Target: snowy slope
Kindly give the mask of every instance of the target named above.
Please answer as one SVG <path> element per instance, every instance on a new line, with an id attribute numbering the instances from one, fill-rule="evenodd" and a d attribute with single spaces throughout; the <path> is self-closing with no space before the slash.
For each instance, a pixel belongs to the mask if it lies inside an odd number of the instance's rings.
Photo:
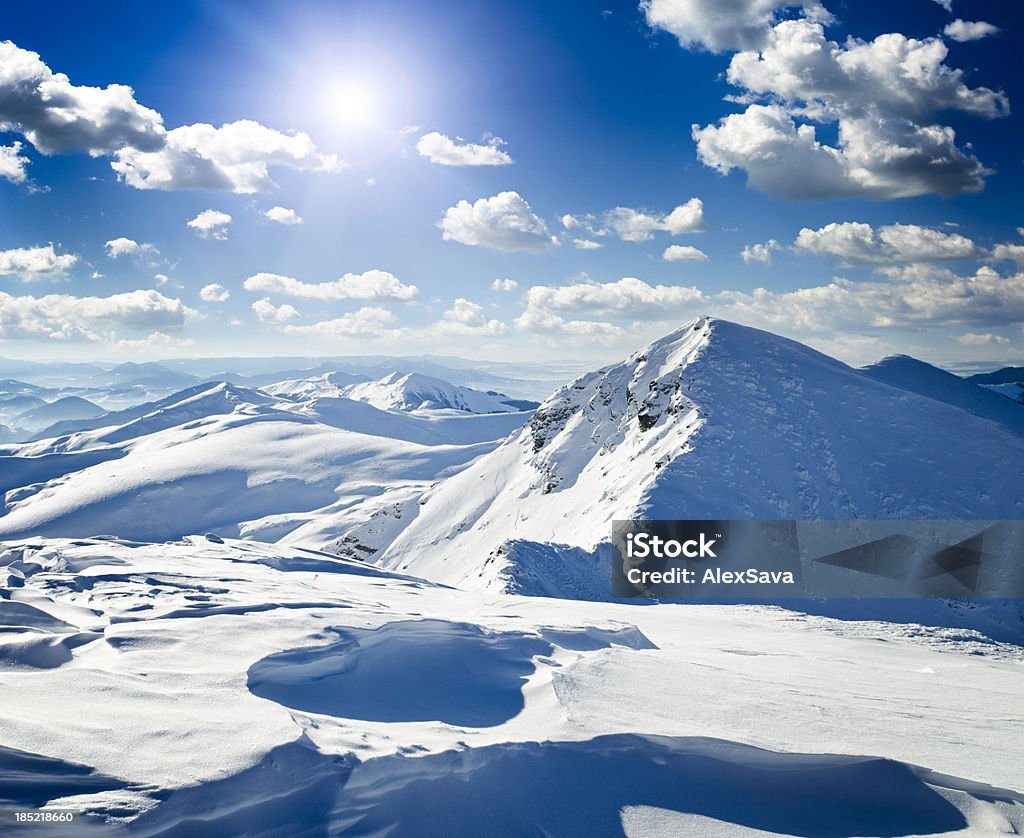
<path id="1" fill-rule="evenodd" d="M 607 596 L 608 578 L 603 552 L 614 518 L 1024 518 L 1024 499 L 1020 479 L 1024 438 L 956 407 L 885 384 L 799 343 L 725 321 L 700 318 L 619 363 L 578 378 L 545 401 L 529 424 L 494 451 L 428 494 L 417 517 L 382 556 L 384 566 L 468 588 L 591 597 Z"/>
<path id="2" fill-rule="evenodd" d="M 192 386 L 161 399 L 136 405 L 122 410 L 101 413 L 90 418 L 60 421 L 47 427 L 37 435 L 36 439 L 46 439 L 102 428 L 117 426 L 130 426 L 131 430 L 126 433 L 138 436 L 198 418 L 223 413 L 230 413 L 241 404 L 266 405 L 274 400 L 259 391 L 240 387 L 223 382 L 210 382 Z M 107 436 L 98 436 L 97 439 L 106 440 Z M 124 439 L 123 434 L 114 434 Z"/>
<path id="3" fill-rule="evenodd" d="M 4 824 L 4 836 L 292 836 L 296 835 L 483 836 L 799 836 L 1002 835 L 1024 832 L 1024 754 L 1015 733 L 1021 729 L 1022 652 L 973 632 L 828 620 L 765 607 L 589 603 L 488 595 L 448 589 L 309 550 L 197 538 L 166 544 L 37 539 L 0 548 L 0 690 L 0 771 L 5 809 L 66 808 L 80 813 L 75 824 Z"/>
<path id="4" fill-rule="evenodd" d="M 1024 405 L 1017 405 L 984 387 L 926 363 L 904 355 L 899 355 L 886 358 L 875 364 L 862 368 L 864 373 L 874 379 L 929 398 L 952 405 L 980 417 L 988 419 L 1020 435 L 1024 435 Z"/>
<path id="5" fill-rule="evenodd" d="M 26 444 L 0 446 L 0 491 L 6 492 L 0 512 L 0 537 L 110 533 L 129 538 L 158 541 L 207 530 L 270 541 L 286 539 L 319 546 L 333 544 L 356 528 L 371 541 L 388 537 L 427 487 L 495 447 L 497 441 L 526 418 L 520 413 L 500 417 L 467 417 L 471 422 L 388 413 L 342 398 L 330 421 L 302 405 L 281 403 L 261 392 L 222 383 L 191 388 L 123 424 Z"/>
<path id="6" fill-rule="evenodd" d="M 1011 382 L 1013 383 L 981 385 L 982 387 L 1012 400 L 1024 406 L 1024 382 Z"/>

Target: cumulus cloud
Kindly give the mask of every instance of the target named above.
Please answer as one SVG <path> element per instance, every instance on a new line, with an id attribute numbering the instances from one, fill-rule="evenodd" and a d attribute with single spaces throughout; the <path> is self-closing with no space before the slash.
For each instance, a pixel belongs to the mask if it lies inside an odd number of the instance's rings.
<path id="1" fill-rule="evenodd" d="M 119 349 L 139 350 L 167 349 L 194 345 L 195 341 L 191 339 L 176 338 L 158 331 L 139 339 L 121 339 L 114 342 L 114 346 Z"/>
<path id="2" fill-rule="evenodd" d="M 1024 323 L 1024 273 L 1003 277 L 990 267 L 983 267 L 971 276 L 960 276 L 947 269 L 929 265 L 916 265 L 886 270 L 887 279 L 857 282 L 837 277 L 827 285 L 780 292 L 758 289 L 753 292 L 725 292 L 716 296 L 726 316 L 774 330 L 795 330 L 816 334 L 902 327 L 951 326 L 980 326 L 988 329 Z"/>
<path id="3" fill-rule="evenodd" d="M 403 284 L 397 277 L 386 271 L 373 269 L 360 274 L 347 273 L 337 280 L 318 283 L 307 283 L 291 277 L 270 273 L 258 273 L 247 278 L 244 283 L 245 291 L 321 300 L 341 300 L 348 299 L 408 302 L 419 299 L 419 290 L 416 286 Z"/>
<path id="4" fill-rule="evenodd" d="M 297 310 L 289 304 L 283 304 L 276 308 L 267 297 L 253 303 L 251 307 L 259 320 L 266 323 L 280 324 L 292 320 L 299 318 L 299 314 Z"/>
<path id="5" fill-rule="evenodd" d="M 119 237 L 105 242 L 105 247 L 108 257 L 112 259 L 117 259 L 123 256 L 137 258 L 154 257 L 160 253 L 154 245 L 146 243 L 140 243 L 126 237 Z"/>
<path id="6" fill-rule="evenodd" d="M 821 4 L 812 0 L 797 2 L 790 0 L 699 0 L 642 0 L 641 6 L 649 26 L 664 30 L 676 36 L 683 48 L 701 47 L 714 52 L 722 52 L 756 48 L 762 45 L 779 14 L 787 9 L 798 8 L 806 18 L 827 21 L 832 18 Z"/>
<path id="7" fill-rule="evenodd" d="M 417 143 L 417 151 L 433 163 L 449 166 L 498 166 L 509 165 L 514 162 L 510 155 L 503 149 L 504 141 L 498 137 L 486 137 L 483 145 L 466 142 L 460 138 L 452 139 L 440 132 L 432 132 L 422 136 Z"/>
<path id="8" fill-rule="evenodd" d="M 327 338 L 338 337 L 380 337 L 392 331 L 391 326 L 396 320 L 394 313 L 379 307 L 363 307 L 356 311 L 332 320 L 322 321 L 308 325 L 287 325 L 282 328 L 284 333 L 302 335 L 313 335 Z"/>
<path id="9" fill-rule="evenodd" d="M 676 245 L 672 245 L 665 249 L 662 255 L 663 260 L 670 262 L 692 262 L 707 261 L 708 257 L 705 253 L 692 246 Z"/>
<path id="10" fill-rule="evenodd" d="M 985 87 L 970 88 L 964 83 L 962 71 L 947 65 L 948 48 L 940 38 L 913 39 L 897 33 L 883 34 L 868 42 L 852 38 L 842 45 L 827 38 L 821 25 L 804 20 L 785 21 L 773 28 L 767 46 L 761 51 L 744 51 L 732 57 L 727 73 L 729 82 L 754 94 L 769 95 L 815 117 L 861 118 L 876 113 L 887 118 L 922 118 L 942 110 L 955 110 L 990 118 L 1005 114 L 1008 104 L 1005 95 Z"/>
<path id="11" fill-rule="evenodd" d="M 202 123 L 180 127 L 167 132 L 163 147 L 155 151 L 146 151 L 128 146 L 117 151 L 111 166 L 125 183 L 139 189 L 177 190 L 182 189 L 222 190 L 242 194 L 268 191 L 276 187 L 269 173 L 269 166 L 283 166 L 306 171 L 338 172 L 346 165 L 335 156 L 320 153 L 309 136 L 301 132 L 284 133 L 267 127 L 253 120 L 239 120 L 219 127 Z"/>
<path id="12" fill-rule="evenodd" d="M 932 0 L 936 3 L 944 8 L 947 12 L 952 13 L 952 0 Z"/>
<path id="13" fill-rule="evenodd" d="M 948 195 L 980 191 L 989 172 L 979 160 L 958 146 L 953 128 L 935 123 L 937 112 L 957 111 L 989 119 L 1007 115 L 1009 106 L 1004 94 L 985 87 L 967 87 L 962 72 L 945 64 L 948 48 L 940 38 L 913 39 L 893 32 L 868 41 L 851 38 L 841 45 L 826 38 L 822 24 L 804 19 L 782 21 L 769 31 L 762 49 L 740 52 L 732 57 L 727 73 L 728 81 L 745 91 L 737 100 L 748 104 L 745 111 L 725 117 L 716 124 L 691 127 L 701 161 L 720 172 L 746 171 L 750 186 L 784 198 L 797 199 L 854 196 L 884 199 L 933 193 Z M 813 123 L 838 126 L 838 142 L 834 147 L 820 141 Z"/>
<path id="14" fill-rule="evenodd" d="M 745 264 L 759 263 L 771 265 L 773 252 L 781 248 L 780 244 L 774 239 L 769 239 L 767 242 L 748 245 L 744 246 L 741 256 Z"/>
<path id="15" fill-rule="evenodd" d="M 815 254 L 836 256 L 845 264 L 881 264 L 938 262 L 977 258 L 984 254 L 971 239 L 959 234 L 948 234 L 929 228 L 916 225 L 893 224 L 875 229 L 867 223 L 846 222 L 829 224 L 817 230 L 803 228 L 796 238 L 795 247 Z"/>
<path id="16" fill-rule="evenodd" d="M 578 239 L 573 239 L 573 245 L 580 250 L 595 250 L 603 247 L 602 243 L 587 239 Z"/>
<path id="17" fill-rule="evenodd" d="M 514 280 L 505 278 L 507 279 L 495 279 L 491 285 L 491 289 L 495 291 L 512 292 L 518 288 L 518 283 Z"/>
<path id="18" fill-rule="evenodd" d="M 26 168 L 31 161 L 21 153 L 24 144 L 16 141 L 10 146 L 0 146 L 0 177 L 16 184 L 23 184 L 27 179 Z"/>
<path id="19" fill-rule="evenodd" d="M 508 326 L 498 320 L 487 317 L 486 313 L 483 307 L 464 298 L 457 298 L 452 307 L 443 314 L 441 318 L 434 326 L 434 330 L 440 333 L 452 335 L 495 336 L 507 335 L 509 331 Z"/>
<path id="20" fill-rule="evenodd" d="M 200 291 L 200 297 L 203 301 L 208 302 L 222 303 L 228 300 L 230 296 L 230 292 L 219 283 L 212 283 L 204 286 Z"/>
<path id="21" fill-rule="evenodd" d="M 187 226 L 195 231 L 201 238 L 210 238 L 218 240 L 225 240 L 228 236 L 227 226 L 233 221 L 232 216 L 226 213 L 211 209 L 200 212 L 196 217 L 187 222 Z"/>
<path id="22" fill-rule="evenodd" d="M 566 230 L 570 230 L 575 229 L 581 226 L 580 222 L 576 217 L 571 214 L 563 214 L 560 219 L 561 223 Z"/>
<path id="23" fill-rule="evenodd" d="M 168 190 L 194 188 L 250 193 L 274 187 L 268 168 L 274 165 L 313 171 L 337 171 L 345 166 L 336 156 L 320 153 L 306 133 L 280 132 L 252 120 L 240 120 L 217 127 L 201 123 L 166 130 L 161 114 L 136 102 L 132 88 L 114 83 L 104 88 L 73 85 L 65 74 L 52 72 L 36 53 L 0 41 L 0 130 L 18 132 L 43 154 L 81 152 L 112 157 L 111 166 L 122 181 L 136 188 Z"/>
<path id="24" fill-rule="evenodd" d="M 472 246 L 480 246 L 505 252 L 541 252 L 553 247 L 558 243 L 549 233 L 545 222 L 533 212 L 530 206 L 516 191 L 506 191 L 489 198 L 482 198 L 471 204 L 465 200 L 459 201 L 457 205 L 448 209 L 439 224 L 445 239 Z"/>
<path id="25" fill-rule="evenodd" d="M 46 279 L 61 275 L 78 261 L 79 256 L 72 254 L 57 254 L 52 243 L 45 246 L 0 250 L 0 276 L 15 275 L 26 281 Z"/>
<path id="26" fill-rule="evenodd" d="M 274 206 L 265 212 L 264 216 L 269 220 L 287 226 L 299 225 L 304 223 L 304 219 L 295 212 L 295 210 L 278 206 Z"/>
<path id="27" fill-rule="evenodd" d="M 1024 268 L 1024 245 L 1012 244 L 999 244 L 993 250 L 992 256 L 997 261 L 1007 260 L 1016 262 L 1020 267 Z"/>
<path id="28" fill-rule="evenodd" d="M 984 21 L 970 22 L 958 19 L 946 25 L 942 33 L 956 42 L 966 42 L 978 40 L 994 35 L 1000 31 L 998 27 Z"/>
<path id="29" fill-rule="evenodd" d="M 516 319 L 515 324 L 518 329 L 548 335 L 563 335 L 581 337 L 612 338 L 624 335 L 626 330 L 611 323 L 600 321 L 570 320 L 538 307 L 529 307 Z"/>
<path id="30" fill-rule="evenodd" d="M 957 339 L 960 344 L 967 346 L 1007 345 L 1011 342 L 1008 338 L 990 333 L 972 333 L 968 332 L 958 336 Z"/>
<path id="31" fill-rule="evenodd" d="M 604 214 L 603 221 L 606 228 L 625 241 L 638 242 L 650 240 L 655 232 L 666 231 L 673 235 L 702 231 L 706 229 L 702 200 L 695 197 L 678 206 L 666 215 L 658 215 L 626 207 L 617 207 Z"/>
<path id="32" fill-rule="evenodd" d="M 112 339 L 111 330 L 119 328 L 138 330 L 180 328 L 188 317 L 196 313 L 179 300 L 166 297 L 153 290 L 138 290 L 106 297 L 61 295 L 31 296 L 14 296 L 0 291 L 0 339 L 46 339 L 70 341 L 100 341 Z"/>
<path id="33" fill-rule="evenodd" d="M 525 293 L 526 309 L 517 323 L 533 328 L 550 322 L 550 315 L 563 315 L 636 319 L 647 318 L 657 320 L 671 319 L 679 312 L 708 299 L 698 288 L 690 287 L 657 285 L 652 286 L 637 278 L 628 277 L 604 284 L 590 282 L 563 286 L 534 285 Z"/>
<path id="34" fill-rule="evenodd" d="M 160 114 L 135 102 L 132 88 L 114 83 L 104 88 L 73 85 L 65 74 L 52 72 L 37 53 L 19 48 L 8 40 L 0 44 L 0 130 L 15 131 L 27 138 L 37 150 L 45 154 L 84 150 L 95 155 L 113 152 L 126 146 L 153 151 L 163 146 L 164 128 Z"/>

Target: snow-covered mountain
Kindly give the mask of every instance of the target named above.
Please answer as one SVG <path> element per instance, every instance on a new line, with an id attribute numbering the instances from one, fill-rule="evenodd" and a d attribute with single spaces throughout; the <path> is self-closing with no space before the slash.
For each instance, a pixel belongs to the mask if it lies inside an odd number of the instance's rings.
<path id="1" fill-rule="evenodd" d="M 393 372 L 377 380 L 370 380 L 362 376 L 337 371 L 305 379 L 283 381 L 263 388 L 266 392 L 299 400 L 324 397 L 333 398 L 344 398 L 365 403 L 381 410 L 405 412 L 451 410 L 478 414 L 516 412 L 533 408 L 537 404 L 513 399 L 504 394 L 492 391 L 484 392 L 452 384 L 443 380 L 415 372 L 409 373 Z"/>
<path id="2" fill-rule="evenodd" d="M 43 428 L 56 422 L 90 418 L 100 415 L 105 412 L 102 407 L 86 399 L 76 396 L 67 396 L 48 403 L 36 406 L 14 417 L 14 423 L 22 427 L 33 429 Z"/>
<path id="3" fill-rule="evenodd" d="M 1024 437 L 952 404 L 893 386 L 791 340 L 725 321 L 699 318 L 619 363 L 583 376 L 556 392 L 537 410 L 532 420 L 494 451 L 424 496 L 420 513 L 381 557 L 385 566 L 468 588 L 573 596 L 608 596 L 606 551 L 612 520 L 630 518 L 835 518 L 1024 518 L 1020 476 L 1024 455 Z"/>
<path id="4" fill-rule="evenodd" d="M 0 446 L 0 491 L 6 492 L 0 512 L 0 537 L 110 533 L 132 539 L 158 541 L 209 530 L 267 541 L 287 540 L 317 546 L 358 543 L 367 556 L 405 520 L 424 489 L 491 449 L 528 418 L 527 414 L 424 416 L 385 411 L 347 399 L 319 399 L 298 403 L 222 382 L 195 386 L 158 402 L 99 418 L 100 427 L 25 444 Z"/>
<path id="5" fill-rule="evenodd" d="M 865 374 L 877 380 L 944 403 L 950 404 L 976 416 L 990 420 L 1017 434 L 1024 435 L 1024 405 L 1016 404 L 987 388 L 921 361 L 905 355 L 886 357 L 875 364 L 862 368 Z"/>
<path id="6" fill-rule="evenodd" d="M 294 379 L 288 379 L 264 386 L 263 391 L 271 394 L 292 398 L 299 400 L 323 397 L 342 397 L 344 389 L 354 384 L 369 381 L 368 377 L 349 373 L 342 371 L 333 371 L 319 375 L 306 378 Z"/>
<path id="7" fill-rule="evenodd" d="M 393 373 L 379 380 L 355 384 L 347 388 L 343 394 L 348 398 L 365 402 L 383 410 L 397 410 L 406 411 L 448 409 L 474 413 L 514 412 L 523 409 L 518 405 L 512 403 L 508 396 L 495 392 L 481 392 L 418 373 Z"/>

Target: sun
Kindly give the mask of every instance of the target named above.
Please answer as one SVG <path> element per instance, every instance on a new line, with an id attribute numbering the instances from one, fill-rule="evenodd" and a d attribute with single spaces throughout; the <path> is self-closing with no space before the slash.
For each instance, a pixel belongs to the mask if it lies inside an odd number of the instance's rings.
<path id="1" fill-rule="evenodd" d="M 352 127 L 364 126 L 375 122 L 380 117 L 383 101 L 382 93 L 368 80 L 361 78 L 339 78 L 331 81 L 326 87 L 322 105 L 326 113 L 339 123 Z"/>

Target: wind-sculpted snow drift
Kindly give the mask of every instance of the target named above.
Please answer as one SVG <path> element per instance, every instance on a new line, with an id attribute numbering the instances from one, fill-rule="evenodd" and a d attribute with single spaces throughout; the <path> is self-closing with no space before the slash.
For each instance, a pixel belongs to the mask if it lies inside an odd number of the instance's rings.
<path id="1" fill-rule="evenodd" d="M 1024 829 L 1024 756 L 1006 732 L 1023 723 L 1018 696 L 1022 651 L 972 632 L 841 622 L 760 606 L 636 606 L 495 595 L 456 590 L 315 551 L 249 542 L 194 537 L 163 545 L 104 539 L 34 539 L 0 548 L 5 597 L 0 599 L 0 809 L 49 807 L 79 812 L 75 825 L 4 824 L 4 835 L 197 836 L 368 835 L 802 835 L 1013 834 Z"/>
<path id="2" fill-rule="evenodd" d="M 873 519 L 1024 518 L 1020 475 L 1024 452 L 1018 406 L 1008 400 L 999 416 L 985 417 L 995 396 L 978 388 L 976 404 L 964 404 L 964 392 L 944 389 L 937 399 L 877 380 L 881 372 L 857 370 L 799 343 L 726 321 L 699 318 L 619 363 L 582 376 L 553 394 L 526 425 L 494 451 L 426 494 L 420 513 L 383 555 L 383 565 L 467 588 L 598 598 L 608 594 L 607 545 L 613 520 L 636 518 Z M 946 385 L 923 381 L 922 390 Z"/>

